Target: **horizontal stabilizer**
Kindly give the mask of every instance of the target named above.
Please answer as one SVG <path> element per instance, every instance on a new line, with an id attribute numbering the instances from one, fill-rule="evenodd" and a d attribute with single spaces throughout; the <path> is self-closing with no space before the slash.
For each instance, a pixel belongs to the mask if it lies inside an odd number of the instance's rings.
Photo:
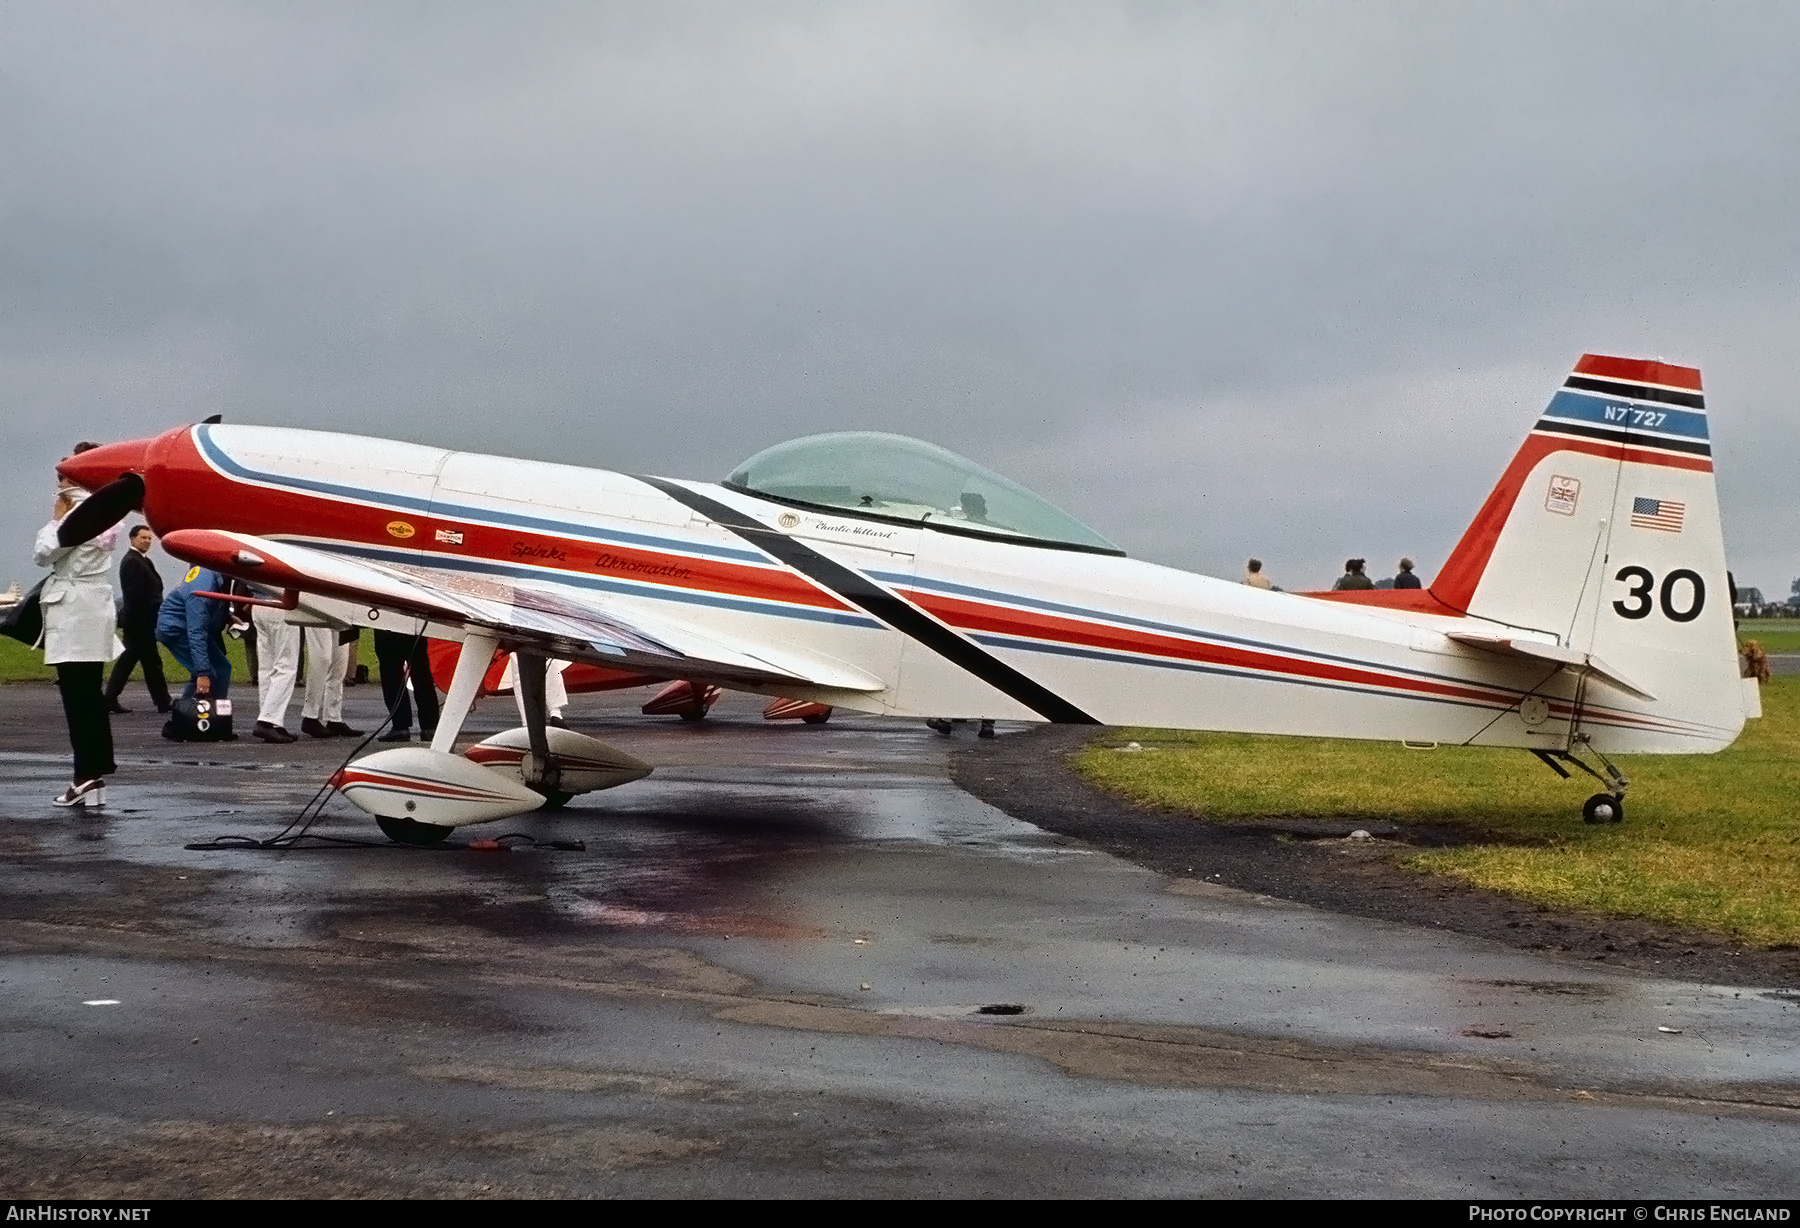
<path id="1" fill-rule="evenodd" d="M 1654 702 L 1654 695 L 1626 679 L 1592 655 L 1557 645 L 1478 633 L 1452 632 L 1447 638 L 1470 647 L 1504 656 L 1554 663 L 1577 672 L 1584 672 L 1636 698 Z"/>

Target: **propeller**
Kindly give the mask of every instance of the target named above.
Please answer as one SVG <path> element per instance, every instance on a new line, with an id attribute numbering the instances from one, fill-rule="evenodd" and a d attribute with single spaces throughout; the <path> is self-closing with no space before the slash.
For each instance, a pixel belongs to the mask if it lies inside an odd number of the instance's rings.
<path id="1" fill-rule="evenodd" d="M 141 507 L 145 496 L 145 482 L 138 474 L 127 474 L 95 491 L 73 509 L 63 520 L 58 529 L 58 541 L 63 547 L 75 546 L 90 540 L 113 526 L 131 512 Z"/>

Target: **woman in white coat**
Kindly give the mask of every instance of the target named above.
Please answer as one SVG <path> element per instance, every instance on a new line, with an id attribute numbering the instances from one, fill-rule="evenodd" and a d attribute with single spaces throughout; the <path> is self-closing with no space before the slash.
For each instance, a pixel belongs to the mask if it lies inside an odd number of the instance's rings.
<path id="1" fill-rule="evenodd" d="M 64 519 L 88 496 L 81 489 L 66 484 L 58 493 L 51 522 L 37 533 L 33 562 L 52 571 L 41 592 L 44 660 L 56 668 L 74 757 L 72 784 L 53 804 L 63 807 L 95 807 L 105 805 L 105 777 L 115 771 L 107 702 L 101 687 L 106 664 L 120 653 L 110 575 L 113 549 L 118 535 L 116 525 L 77 545 L 63 546 L 57 533 Z"/>

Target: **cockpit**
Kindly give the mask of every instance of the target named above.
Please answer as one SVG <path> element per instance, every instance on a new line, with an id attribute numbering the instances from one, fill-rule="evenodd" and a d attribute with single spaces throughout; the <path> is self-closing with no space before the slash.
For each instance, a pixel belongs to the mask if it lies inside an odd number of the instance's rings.
<path id="1" fill-rule="evenodd" d="M 723 483 L 730 488 L 796 506 L 919 525 L 935 530 L 1059 548 L 1122 555 L 1120 548 L 1027 489 L 946 449 L 910 437 L 878 432 L 841 432 L 809 436 L 770 447 L 739 465 Z"/>

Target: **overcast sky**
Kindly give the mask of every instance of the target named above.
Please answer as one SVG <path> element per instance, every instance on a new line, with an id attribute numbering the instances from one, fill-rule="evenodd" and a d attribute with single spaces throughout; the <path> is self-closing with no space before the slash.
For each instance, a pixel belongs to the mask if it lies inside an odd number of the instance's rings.
<path id="1" fill-rule="evenodd" d="M 0 408 L 13 480 L 0 487 L 0 581 L 35 582 L 28 542 L 48 514 L 52 465 L 75 440 L 141 436 L 205 417 L 344 430 L 634 471 L 713 479 L 762 446 L 818 430 L 885 429 L 929 438 L 1028 484 L 1141 557 L 1235 578 L 1251 553 L 1287 588 L 1327 585 L 1353 553 L 1383 576 L 1404 551 L 1431 576 L 1580 352 L 1660 356 L 1704 369 L 1731 560 L 1739 580 L 1782 595 L 1800 571 L 1793 370 L 1800 331 L 1800 4 L 855 4 L 79 4 L 0 3 Z"/>

